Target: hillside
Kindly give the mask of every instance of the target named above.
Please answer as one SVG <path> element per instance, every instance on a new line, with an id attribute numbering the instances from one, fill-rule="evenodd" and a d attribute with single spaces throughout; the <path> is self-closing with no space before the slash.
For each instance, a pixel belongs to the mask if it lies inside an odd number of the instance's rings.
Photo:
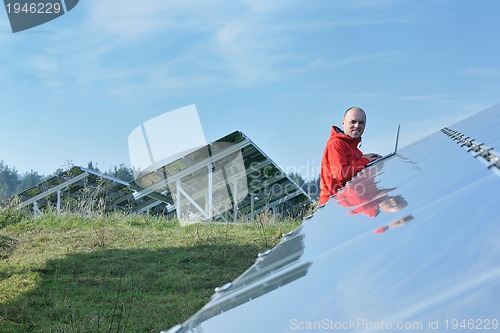
<path id="1" fill-rule="evenodd" d="M 257 254 L 275 245 L 283 234 L 296 228 L 299 223 L 295 221 L 276 221 L 269 215 L 260 216 L 256 221 L 238 224 L 193 224 L 182 228 L 178 221 L 149 216 L 126 217 L 118 215 L 47 214 L 35 219 L 19 211 L 1 207 L 0 212 L 0 326 L 2 332 L 157 332 L 183 321 L 203 306 L 213 293 L 214 288 L 234 279 L 254 262 Z"/>

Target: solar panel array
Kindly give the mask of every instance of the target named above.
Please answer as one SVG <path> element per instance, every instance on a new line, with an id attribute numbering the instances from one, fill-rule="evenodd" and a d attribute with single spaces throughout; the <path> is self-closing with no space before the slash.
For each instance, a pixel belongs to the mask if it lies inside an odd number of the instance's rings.
<path id="1" fill-rule="evenodd" d="M 295 183 L 265 154 L 246 136 L 241 131 L 236 131 L 230 134 L 139 178 L 130 184 L 139 190 L 133 195 L 137 198 L 155 195 L 160 195 L 165 198 L 171 198 L 177 209 L 177 217 L 198 220 L 222 219 L 227 221 L 242 218 L 251 218 L 267 209 L 285 215 L 297 214 L 306 205 L 310 202 L 309 196 Z"/>
<path id="2" fill-rule="evenodd" d="M 310 197 L 295 183 L 266 155 L 247 137 L 242 132 L 236 131 L 228 135 L 143 175 L 130 183 L 83 167 L 77 166 L 48 179 L 18 195 L 21 201 L 17 208 L 33 206 L 34 211 L 39 214 L 50 207 L 57 210 L 66 209 L 72 210 L 83 207 L 96 210 L 98 204 L 107 211 L 121 211 L 131 215 L 145 213 L 171 215 L 175 214 L 179 218 L 192 221 L 209 220 L 237 221 L 241 219 L 252 219 L 258 214 L 267 210 L 286 216 L 298 214 L 311 202 Z"/>

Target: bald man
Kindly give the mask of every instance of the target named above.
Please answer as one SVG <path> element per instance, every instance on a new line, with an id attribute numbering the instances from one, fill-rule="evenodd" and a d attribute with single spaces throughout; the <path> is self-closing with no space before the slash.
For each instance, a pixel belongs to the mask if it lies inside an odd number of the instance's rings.
<path id="1" fill-rule="evenodd" d="M 376 153 L 364 154 L 359 150 L 358 146 L 361 141 L 361 137 L 364 131 L 366 123 L 366 115 L 363 109 L 356 107 L 351 107 L 345 113 L 342 122 L 343 130 L 336 126 L 332 126 L 330 137 L 327 142 L 323 155 L 322 160 L 320 179 L 320 191 L 319 206 L 329 201 L 329 197 L 333 195 L 360 171 L 365 168 L 368 163 L 382 157 Z"/>

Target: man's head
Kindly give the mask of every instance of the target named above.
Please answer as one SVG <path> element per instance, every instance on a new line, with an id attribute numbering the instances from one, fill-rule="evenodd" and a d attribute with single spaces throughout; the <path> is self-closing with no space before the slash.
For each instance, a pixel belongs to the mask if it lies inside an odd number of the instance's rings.
<path id="1" fill-rule="evenodd" d="M 344 117 L 342 121 L 342 125 L 344 129 L 345 134 L 352 138 L 357 139 L 355 138 L 360 138 L 364 131 L 366 123 L 366 115 L 363 109 L 356 107 L 351 107 L 345 112 Z"/>

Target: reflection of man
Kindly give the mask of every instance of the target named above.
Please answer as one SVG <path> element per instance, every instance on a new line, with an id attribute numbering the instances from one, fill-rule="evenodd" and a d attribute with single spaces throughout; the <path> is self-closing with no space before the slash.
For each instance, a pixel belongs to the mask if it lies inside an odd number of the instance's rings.
<path id="1" fill-rule="evenodd" d="M 380 210 L 386 213 L 394 213 L 398 211 L 407 206 L 407 201 L 400 195 L 393 196 L 385 195 L 354 209 L 349 212 L 351 214 L 365 214 L 371 217 L 375 217 L 379 214 Z"/>
<path id="2" fill-rule="evenodd" d="M 380 155 L 372 153 L 368 154 L 364 154 L 359 150 L 358 145 L 361 141 L 361 137 L 364 131 L 366 123 L 366 114 L 360 107 L 351 107 L 345 112 L 342 124 L 344 131 L 335 126 L 332 126 L 330 138 L 327 141 L 322 160 L 320 179 L 320 192 L 319 205 L 323 204 L 327 202 L 329 197 L 333 195 L 360 171 L 365 168 L 368 163 L 381 157 Z"/>
<path id="3" fill-rule="evenodd" d="M 389 188 L 379 189 L 375 180 L 376 172 L 370 172 L 374 169 L 370 169 L 360 174 L 360 175 L 353 184 L 350 184 L 336 194 L 335 199 L 339 205 L 347 208 L 354 207 L 354 209 L 350 210 L 348 214 L 364 214 L 373 218 L 377 216 L 382 211 L 389 214 L 397 212 L 408 205 L 407 201 L 400 195 L 390 195 L 391 192 L 395 190 L 395 188 Z"/>
<path id="4" fill-rule="evenodd" d="M 390 228 L 396 228 L 401 227 L 412 221 L 415 218 L 411 215 L 408 215 L 389 224 L 390 225 L 383 226 L 379 228 L 374 231 L 374 234 L 382 234 L 388 230 Z"/>

